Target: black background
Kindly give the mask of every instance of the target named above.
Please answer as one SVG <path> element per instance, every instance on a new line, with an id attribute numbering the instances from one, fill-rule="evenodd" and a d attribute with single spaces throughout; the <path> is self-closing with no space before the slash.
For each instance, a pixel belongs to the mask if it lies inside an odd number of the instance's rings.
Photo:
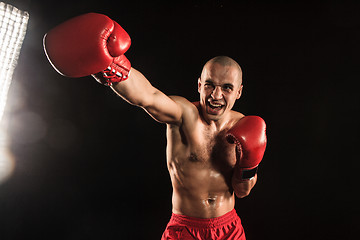
<path id="1" fill-rule="evenodd" d="M 9 146 L 15 158 L 15 171 L 9 179 L 0 185 L 0 239 L 159 239 L 171 215 L 171 183 L 166 169 L 165 150 L 165 126 L 154 121 L 142 110 L 126 103 L 109 89 L 99 84 L 90 77 L 71 79 L 60 76 L 49 64 L 42 49 L 42 37 L 49 29 L 70 18 L 88 12 L 96 12 L 106 14 L 123 26 L 132 38 L 132 45 L 127 55 L 133 66 L 142 72 L 155 87 L 170 95 L 181 95 L 192 101 L 198 100 L 197 79 L 205 62 L 216 55 L 228 55 L 240 63 L 244 73 L 244 92 L 234 109 L 248 115 L 261 115 L 267 122 L 268 146 L 259 170 L 258 182 L 249 197 L 237 200 L 236 206 L 249 240 L 272 239 L 357 239 L 359 222 L 358 190 L 358 154 L 359 72 L 360 9 L 357 3 L 334 1 L 295 2 L 225 1 L 130 1 L 112 0 L 92 2 L 86 0 L 60 1 L 40 0 L 6 1 L 30 13 L 30 18 L 27 32 L 9 93 L 7 108 Z"/>

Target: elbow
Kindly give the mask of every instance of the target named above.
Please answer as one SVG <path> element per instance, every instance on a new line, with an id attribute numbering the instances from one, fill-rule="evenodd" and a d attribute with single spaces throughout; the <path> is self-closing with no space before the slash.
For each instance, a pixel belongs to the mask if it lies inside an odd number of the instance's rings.
<path id="1" fill-rule="evenodd" d="M 233 179 L 232 184 L 234 191 L 235 195 L 239 198 L 243 198 L 249 195 L 256 182 L 257 178 L 257 175 L 255 175 L 255 177 L 249 180 L 245 181 L 239 181 L 234 178 Z"/>
<path id="2" fill-rule="evenodd" d="M 244 198 L 249 195 L 251 190 L 247 190 L 241 189 L 243 190 L 234 190 L 236 196 L 241 199 L 242 198 Z"/>

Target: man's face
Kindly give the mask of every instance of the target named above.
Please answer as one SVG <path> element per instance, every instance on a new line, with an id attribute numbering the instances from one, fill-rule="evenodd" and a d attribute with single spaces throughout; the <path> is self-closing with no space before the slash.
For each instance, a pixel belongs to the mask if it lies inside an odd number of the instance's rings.
<path id="1" fill-rule="evenodd" d="M 198 91 L 200 94 L 200 103 L 204 117 L 208 118 L 209 120 L 216 121 L 220 119 L 231 110 L 236 100 L 240 98 L 242 90 L 241 78 L 241 74 L 239 71 L 239 69 L 234 66 L 223 66 L 217 63 L 210 63 L 205 66 L 201 75 L 198 81 Z"/>

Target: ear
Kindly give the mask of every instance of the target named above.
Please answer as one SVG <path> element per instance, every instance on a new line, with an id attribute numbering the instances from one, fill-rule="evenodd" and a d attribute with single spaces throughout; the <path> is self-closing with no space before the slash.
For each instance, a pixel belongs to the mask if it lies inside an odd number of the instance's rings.
<path id="1" fill-rule="evenodd" d="M 199 76 L 198 81 L 198 91 L 200 94 L 201 88 L 201 80 Z"/>
<path id="2" fill-rule="evenodd" d="M 243 86 L 242 84 L 238 90 L 236 99 L 239 99 L 241 97 L 242 93 Z"/>

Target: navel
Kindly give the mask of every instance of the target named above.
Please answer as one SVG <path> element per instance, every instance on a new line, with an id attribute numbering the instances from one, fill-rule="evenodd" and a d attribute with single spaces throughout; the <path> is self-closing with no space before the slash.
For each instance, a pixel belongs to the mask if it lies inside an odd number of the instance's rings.
<path id="1" fill-rule="evenodd" d="M 216 198 L 208 198 L 207 200 L 209 204 L 210 205 L 214 205 L 216 202 Z"/>
<path id="2" fill-rule="evenodd" d="M 216 205 L 217 203 L 217 197 L 208 197 L 208 198 L 204 200 L 204 204 L 207 206 L 212 206 L 212 207 Z"/>

